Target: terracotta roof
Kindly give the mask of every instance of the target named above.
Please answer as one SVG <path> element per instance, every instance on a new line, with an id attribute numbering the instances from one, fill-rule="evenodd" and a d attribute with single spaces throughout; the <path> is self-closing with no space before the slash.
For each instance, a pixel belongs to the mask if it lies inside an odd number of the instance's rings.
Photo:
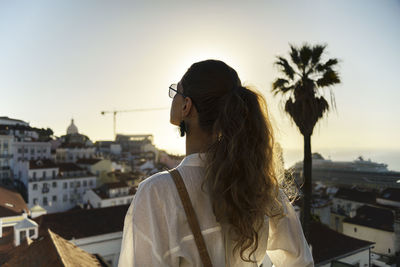
<path id="1" fill-rule="evenodd" d="M 344 188 L 339 188 L 334 197 L 362 203 L 367 203 L 372 204 L 376 202 L 376 195 L 374 192 L 368 191 L 360 191 L 356 189 Z"/>
<path id="2" fill-rule="evenodd" d="M 29 164 L 29 168 L 32 169 L 44 169 L 53 168 L 57 168 L 57 164 L 53 161 L 48 159 L 41 159 L 39 160 L 30 160 Z"/>
<path id="3" fill-rule="evenodd" d="M 94 158 L 85 158 L 81 159 L 78 159 L 76 163 L 78 164 L 87 165 L 91 165 L 95 164 L 99 162 L 104 159 Z"/>
<path id="4" fill-rule="evenodd" d="M 101 199 L 108 199 L 110 198 L 108 190 L 110 189 L 107 185 L 111 183 L 106 183 L 99 187 L 100 188 L 93 189 L 93 192 L 97 194 Z M 121 195 L 115 197 L 131 196 L 135 194 L 137 189 L 138 188 L 130 187 L 129 189 L 128 195 Z M 123 187 L 113 187 L 116 188 L 122 188 L 129 187 L 125 182 L 120 182 L 126 185 L 122 186 Z M 113 184 L 115 184 L 114 182 Z"/>
<path id="5" fill-rule="evenodd" d="M 393 232 L 394 230 L 393 226 L 395 217 L 392 209 L 375 207 L 364 205 L 357 209 L 355 217 L 351 218 L 347 218 L 342 221 L 350 223 L 378 229 L 386 231 Z"/>
<path id="6" fill-rule="evenodd" d="M 17 192 L 1 187 L 0 188 L 0 218 L 2 217 L 15 216 L 22 214 L 24 210 L 27 214 L 28 212 L 28 208 L 24 200 L 21 195 Z"/>
<path id="7" fill-rule="evenodd" d="M 124 220 L 129 205 L 122 205 L 111 207 L 94 209 L 78 210 L 73 210 L 65 212 L 42 215 L 34 219 L 39 225 L 40 229 L 39 233 L 46 230 L 47 228 L 50 229 L 64 238 L 68 240 L 93 236 L 110 233 L 119 232 L 123 230 Z"/>
<path id="8" fill-rule="evenodd" d="M 61 267 L 68 266 L 102 266 L 95 256 L 90 254 L 64 239 L 50 230 L 48 230 L 44 235 L 28 245 L 17 246 L 3 266 L 5 267 L 43 266 Z"/>
<path id="9" fill-rule="evenodd" d="M 388 188 L 384 190 L 383 190 L 379 198 L 385 199 L 393 201 L 400 202 L 400 189 L 398 188 Z"/>
<path id="10" fill-rule="evenodd" d="M 339 259 L 347 254 L 347 255 L 364 248 L 368 248 L 375 243 L 373 243 L 366 241 L 358 239 L 353 238 L 339 233 L 320 223 L 312 222 L 310 226 L 310 235 L 309 239 L 312 246 L 312 252 L 315 264 L 319 264 L 326 261 L 330 261 L 334 259 Z"/>
<path id="11" fill-rule="evenodd" d="M 112 182 L 110 183 L 104 183 L 103 186 L 108 189 L 112 189 L 121 188 L 129 187 L 127 183 L 125 182 Z"/>
<path id="12" fill-rule="evenodd" d="M 74 163 L 59 163 L 56 165 L 58 165 L 60 172 L 76 171 L 80 171 L 85 170 L 76 164 Z"/>

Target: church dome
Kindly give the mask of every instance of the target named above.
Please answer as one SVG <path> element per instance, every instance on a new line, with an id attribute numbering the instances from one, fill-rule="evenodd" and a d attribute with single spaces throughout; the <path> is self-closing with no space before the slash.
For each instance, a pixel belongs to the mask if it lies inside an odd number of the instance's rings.
<path id="1" fill-rule="evenodd" d="M 78 133 L 78 129 L 74 123 L 74 118 L 73 120 L 72 118 L 71 123 L 67 129 L 67 135 L 72 134 L 76 134 Z"/>

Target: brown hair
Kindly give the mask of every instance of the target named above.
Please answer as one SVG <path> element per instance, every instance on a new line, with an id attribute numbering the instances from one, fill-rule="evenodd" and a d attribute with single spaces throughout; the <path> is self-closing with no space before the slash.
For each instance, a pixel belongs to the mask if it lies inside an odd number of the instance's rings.
<path id="1" fill-rule="evenodd" d="M 240 251 L 241 260 L 252 262 L 250 258 L 258 246 L 258 233 L 264 222 L 265 216 L 275 216 L 283 214 L 282 204 L 279 200 L 279 187 L 274 166 L 274 139 L 264 98 L 259 94 L 243 86 L 235 70 L 223 62 L 215 60 L 206 60 L 192 65 L 181 79 L 184 94 L 192 99 L 196 105 L 200 127 L 205 131 L 213 135 L 215 140 L 207 150 L 205 183 L 211 196 L 215 216 L 218 222 L 228 224 L 236 242 L 234 252 Z"/>

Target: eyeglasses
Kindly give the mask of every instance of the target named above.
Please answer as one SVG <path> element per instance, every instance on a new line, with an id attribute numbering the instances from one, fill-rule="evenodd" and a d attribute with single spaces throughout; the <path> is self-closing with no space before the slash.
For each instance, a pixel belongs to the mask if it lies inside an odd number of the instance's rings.
<path id="1" fill-rule="evenodd" d="M 170 98 L 174 98 L 176 94 L 179 94 L 183 96 L 183 97 L 187 97 L 185 95 L 177 90 L 177 84 L 171 84 L 171 86 L 169 88 L 169 96 Z"/>
<path id="2" fill-rule="evenodd" d="M 171 86 L 169 88 L 169 96 L 170 98 L 174 98 L 176 95 L 177 94 L 178 94 L 184 97 L 184 98 L 189 97 L 185 95 L 177 90 L 177 84 L 171 84 Z M 200 112 L 197 105 L 196 104 L 193 99 L 191 99 L 193 104 L 196 108 L 198 112 Z"/>

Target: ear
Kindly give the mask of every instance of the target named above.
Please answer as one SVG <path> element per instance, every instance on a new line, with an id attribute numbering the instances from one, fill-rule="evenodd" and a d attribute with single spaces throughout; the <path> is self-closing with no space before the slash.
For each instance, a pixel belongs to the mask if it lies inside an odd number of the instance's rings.
<path id="1" fill-rule="evenodd" d="M 190 115 L 193 105 L 193 103 L 190 97 L 185 97 L 182 107 L 182 118 L 188 117 Z"/>

